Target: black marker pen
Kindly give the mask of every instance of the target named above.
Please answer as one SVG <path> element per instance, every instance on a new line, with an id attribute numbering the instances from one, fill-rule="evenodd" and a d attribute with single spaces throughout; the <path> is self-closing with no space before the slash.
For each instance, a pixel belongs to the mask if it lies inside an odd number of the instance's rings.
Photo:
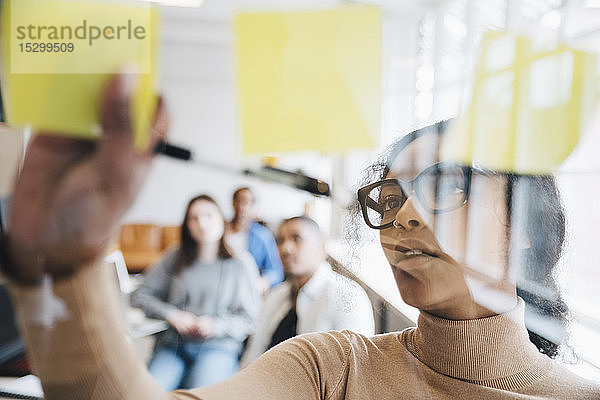
<path id="1" fill-rule="evenodd" d="M 260 170 L 254 170 L 246 169 L 241 171 L 221 165 L 204 161 L 196 160 L 193 158 L 193 154 L 190 150 L 170 144 L 163 140 L 160 140 L 155 147 L 155 153 L 165 155 L 179 160 L 192 162 L 199 166 L 208 167 L 235 174 L 241 174 L 258 178 L 266 181 L 278 183 L 320 196 L 330 197 L 331 193 L 329 184 L 319 179 L 314 178 L 298 173 L 267 166 L 262 167 Z"/>

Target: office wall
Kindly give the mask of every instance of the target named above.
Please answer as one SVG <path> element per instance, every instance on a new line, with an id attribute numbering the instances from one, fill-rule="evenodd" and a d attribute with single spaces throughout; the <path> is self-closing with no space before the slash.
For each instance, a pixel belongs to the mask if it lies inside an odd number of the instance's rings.
<path id="1" fill-rule="evenodd" d="M 188 199 L 198 193 L 209 193 L 222 205 L 227 216 L 231 214 L 230 195 L 238 185 L 250 185 L 257 192 L 259 214 L 269 222 L 276 223 L 282 218 L 302 213 L 306 202 L 311 201 L 312 197 L 292 189 L 273 184 L 268 184 L 230 172 L 260 165 L 259 157 L 242 157 L 240 147 L 237 114 L 235 72 L 231 20 L 217 16 L 203 17 L 197 13 L 191 16 L 178 10 L 166 10 L 163 23 L 163 39 L 161 44 L 160 87 L 166 99 L 171 115 L 170 141 L 192 149 L 197 159 L 216 166 L 197 166 L 157 156 L 149 178 L 134 206 L 126 216 L 125 222 L 151 222 L 163 224 L 179 223 Z M 304 154 L 302 160 L 326 168 L 329 161 L 314 154 Z M 319 208 L 328 207 L 321 200 Z"/>
<path id="2" fill-rule="evenodd" d="M 414 127 L 413 106 L 415 92 L 414 83 L 420 10 L 410 9 L 403 14 L 383 12 L 383 81 L 382 128 L 380 148 L 372 151 L 355 151 L 343 156 L 323 156 L 313 152 L 279 155 L 280 167 L 291 169 L 302 168 L 304 172 L 334 183 L 336 190 L 347 190 L 335 204 L 323 199 L 316 200 L 310 195 L 274 184 L 268 184 L 211 168 L 198 168 L 170 159 L 158 158 L 140 197 L 125 218 L 126 222 L 152 222 L 164 224 L 179 223 L 187 200 L 198 192 L 207 192 L 213 195 L 225 209 L 226 215 L 230 215 L 230 194 L 239 184 L 249 184 L 258 192 L 258 213 L 269 222 L 275 224 L 282 218 L 302 213 L 309 202 L 312 214 L 325 230 L 340 236 L 344 201 L 356 195 L 351 191 L 357 184 L 363 168 L 373 159 L 380 149 L 399 135 Z M 215 9 L 215 2 L 206 2 L 206 9 L 184 10 L 171 8 L 165 9 L 162 33 L 160 86 L 172 113 L 171 142 L 192 148 L 199 159 L 234 169 L 260 166 L 260 157 L 245 157 L 241 154 L 233 35 L 232 27 L 233 7 Z M 327 6 L 326 2 L 314 0 L 319 7 Z"/>

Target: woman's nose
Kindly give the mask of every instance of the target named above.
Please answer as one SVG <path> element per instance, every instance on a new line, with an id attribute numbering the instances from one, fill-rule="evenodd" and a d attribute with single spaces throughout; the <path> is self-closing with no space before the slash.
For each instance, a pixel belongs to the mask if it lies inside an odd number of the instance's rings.
<path id="1" fill-rule="evenodd" d="M 205 229 L 211 225 L 211 223 L 210 219 L 204 216 L 199 216 L 196 221 L 199 227 Z"/>
<path id="2" fill-rule="evenodd" d="M 393 223 L 394 227 L 399 229 L 410 230 L 414 230 L 419 229 L 425 226 L 425 222 L 416 209 L 414 205 L 416 199 L 411 194 L 396 214 L 395 219 Z"/>

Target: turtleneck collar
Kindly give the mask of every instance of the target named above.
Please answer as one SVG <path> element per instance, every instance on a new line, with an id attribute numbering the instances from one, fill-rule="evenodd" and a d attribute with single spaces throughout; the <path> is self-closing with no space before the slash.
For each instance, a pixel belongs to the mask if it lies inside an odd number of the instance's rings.
<path id="1" fill-rule="evenodd" d="M 409 351 L 422 362 L 439 373 L 459 379 L 501 389 L 515 389 L 537 380 L 551 365 L 551 359 L 540 353 L 529 339 L 524 323 L 524 301 L 519 298 L 517 306 L 507 313 L 479 319 L 457 321 L 440 318 L 424 312 L 419 313 L 418 327 L 409 331 L 404 336 L 406 345 Z"/>

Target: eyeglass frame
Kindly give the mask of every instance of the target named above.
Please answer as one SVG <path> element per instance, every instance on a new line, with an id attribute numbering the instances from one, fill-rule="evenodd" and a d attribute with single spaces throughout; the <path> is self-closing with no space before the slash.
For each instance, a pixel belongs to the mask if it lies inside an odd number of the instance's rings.
<path id="1" fill-rule="evenodd" d="M 389 178 L 375 182 L 360 188 L 357 192 L 358 198 L 364 221 L 370 228 L 378 230 L 386 229 L 393 226 L 395 219 L 387 223 L 380 226 L 373 225 L 370 221 L 368 214 L 368 210 L 367 199 L 374 200 L 369 197 L 369 194 L 374 187 L 382 186 L 387 183 L 394 183 L 398 185 L 406 198 L 398 208 L 399 209 L 404 205 L 412 193 L 414 191 L 421 204 L 425 210 L 432 214 L 440 214 L 452 211 L 461 207 L 467 203 L 469 197 L 471 186 L 471 180 L 473 169 L 471 166 L 465 166 L 449 162 L 439 162 L 428 167 L 419 173 L 414 179 L 407 181 L 395 178 Z M 417 181 L 428 175 L 428 172 L 432 169 L 438 169 L 444 165 L 449 165 L 462 169 L 464 177 L 465 188 L 464 189 L 464 197 L 462 201 L 454 206 L 438 210 L 432 209 L 426 205 L 426 201 L 423 198 L 423 194 L 417 185 Z"/>

